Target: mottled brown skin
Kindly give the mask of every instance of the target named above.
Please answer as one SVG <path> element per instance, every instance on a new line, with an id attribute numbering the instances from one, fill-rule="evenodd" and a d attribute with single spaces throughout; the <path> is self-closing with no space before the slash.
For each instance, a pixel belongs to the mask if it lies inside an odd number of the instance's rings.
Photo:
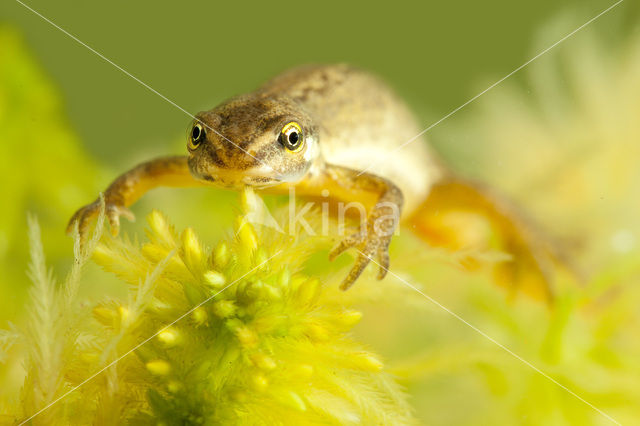
<path id="1" fill-rule="evenodd" d="M 464 208 L 484 212 L 492 210 L 487 216 L 519 241 L 528 232 L 512 209 L 506 208 L 476 186 L 454 178 L 440 163 L 422 138 L 396 150 L 402 144 L 414 138 L 420 131 L 410 111 L 389 87 L 369 73 L 344 65 L 298 67 L 275 78 L 253 93 L 233 98 L 210 110 L 197 115 L 188 143 L 189 155 L 182 157 L 163 157 L 140 165 L 117 178 L 104 193 L 108 218 L 113 232 L 118 233 L 119 216 L 134 217 L 127 208 L 148 190 L 160 186 L 178 186 L 211 185 L 239 190 L 247 185 L 285 194 L 294 185 L 298 194 L 319 197 L 323 190 L 329 190 L 330 197 L 342 201 L 360 201 L 368 207 L 368 218 L 361 231 L 344 239 L 330 254 L 331 258 L 354 246 L 359 252 L 355 264 L 341 286 L 349 289 L 372 259 L 380 265 L 379 280 L 385 276 L 389 264 L 388 247 L 398 220 L 389 219 L 394 212 L 420 226 L 415 218 L 419 210 L 437 211 L 440 204 L 445 204 L 448 185 L 463 187 L 473 194 Z M 547 295 L 551 295 L 549 281 L 534 245 L 525 241 L 517 247 L 525 259 L 532 260 Z M 78 210 L 71 220 L 69 230 L 77 220 L 82 234 L 98 212 L 99 201 Z M 299 148 L 289 150 L 281 135 L 291 122 L 299 125 L 302 142 Z M 434 203 L 420 207 L 435 187 Z M 420 235 L 430 241 L 428 231 Z M 465 204 L 454 196 L 456 202 L 447 204 Z"/>

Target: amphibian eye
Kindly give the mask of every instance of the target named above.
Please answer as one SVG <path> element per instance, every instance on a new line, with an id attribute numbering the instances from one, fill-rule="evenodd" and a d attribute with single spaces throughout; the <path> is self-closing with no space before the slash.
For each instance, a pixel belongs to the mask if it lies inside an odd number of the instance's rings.
<path id="1" fill-rule="evenodd" d="M 189 147 L 192 149 L 196 149 L 205 139 L 206 133 L 204 128 L 201 123 L 196 123 L 192 128 L 191 133 L 189 139 Z"/>
<path id="2" fill-rule="evenodd" d="M 284 126 L 279 137 L 280 142 L 290 151 L 297 151 L 303 146 L 304 138 L 301 126 L 295 122 L 290 122 Z"/>

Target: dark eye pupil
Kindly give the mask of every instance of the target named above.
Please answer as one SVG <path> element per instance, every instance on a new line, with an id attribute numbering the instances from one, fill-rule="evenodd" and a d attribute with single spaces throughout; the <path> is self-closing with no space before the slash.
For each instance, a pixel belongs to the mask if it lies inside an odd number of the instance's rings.
<path id="1" fill-rule="evenodd" d="M 201 137 L 203 133 L 200 127 L 201 126 L 194 126 L 192 130 L 192 141 L 195 142 L 199 142 L 199 140 Z"/>
<path id="2" fill-rule="evenodd" d="M 299 134 L 296 132 L 291 132 L 288 137 L 289 141 L 291 145 L 295 145 L 298 141 L 299 139 Z"/>

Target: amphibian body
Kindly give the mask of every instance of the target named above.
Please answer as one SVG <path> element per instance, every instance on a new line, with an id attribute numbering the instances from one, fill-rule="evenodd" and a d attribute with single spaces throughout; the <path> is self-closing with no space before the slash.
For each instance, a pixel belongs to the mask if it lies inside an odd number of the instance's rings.
<path id="1" fill-rule="evenodd" d="M 252 93 L 233 98 L 210 110 L 198 114 L 189 131 L 186 156 L 160 158 L 141 164 L 117 178 L 104 193 L 107 215 L 114 233 L 119 229 L 119 216 L 133 217 L 127 208 L 148 190 L 160 186 L 178 186 L 209 185 L 238 189 L 247 185 L 285 193 L 294 185 L 298 194 L 314 197 L 329 191 L 330 197 L 337 200 L 362 202 L 368 209 L 367 220 L 360 232 L 344 239 L 331 253 L 331 258 L 352 247 L 357 249 L 355 263 L 342 284 L 343 289 L 350 288 L 372 258 L 380 267 L 378 277 L 383 278 L 389 265 L 388 249 L 399 214 L 426 240 L 442 243 L 441 233 L 434 237 L 431 215 L 454 210 L 474 211 L 488 218 L 502 236 L 505 248 L 513 253 L 511 280 L 516 282 L 521 271 L 531 271 L 546 284 L 543 261 L 536 240 L 530 230 L 512 209 L 478 186 L 457 178 L 443 166 L 421 137 L 398 149 L 398 147 L 415 138 L 421 129 L 403 101 L 378 78 L 364 71 L 344 65 L 302 67 L 283 73 Z M 97 201 L 77 211 L 70 223 L 70 228 L 78 220 L 81 234 L 99 210 Z"/>

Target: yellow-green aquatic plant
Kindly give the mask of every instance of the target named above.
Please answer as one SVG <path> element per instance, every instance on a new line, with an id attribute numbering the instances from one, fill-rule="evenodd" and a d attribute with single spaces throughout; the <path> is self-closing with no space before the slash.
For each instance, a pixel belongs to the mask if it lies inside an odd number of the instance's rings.
<path id="1" fill-rule="evenodd" d="M 380 358 L 348 335 L 362 314 L 346 305 L 337 287 L 300 273 L 308 255 L 325 245 L 321 238 L 297 238 L 239 220 L 233 237 L 210 248 L 201 242 L 190 227 L 178 234 L 162 214 L 154 210 L 148 217 L 147 241 L 141 244 L 126 237 L 104 236 L 93 253 L 94 261 L 129 284 L 127 300 L 106 300 L 89 309 L 74 303 L 74 276 L 58 290 L 45 267 L 36 222 L 31 222 L 33 248 L 31 320 L 25 343 L 32 346 L 18 420 L 40 413 L 32 419 L 35 424 L 118 424 L 123 422 L 161 424 L 412 424 L 412 412 L 400 387 L 386 371 Z M 245 210 L 255 205 L 252 192 L 245 192 Z"/>
<path id="2" fill-rule="evenodd" d="M 94 195 L 92 191 L 101 168 L 86 154 L 69 124 L 63 102 L 58 89 L 40 67 L 18 33 L 0 24 L 0 174 L 2 205 L 0 212 L 0 279 L 0 321 L 15 320 L 26 300 L 27 278 L 24 272 L 28 259 L 28 245 L 25 238 L 26 216 L 27 209 L 36 213 L 43 224 L 42 230 L 49 247 L 47 254 L 53 263 L 68 258 L 71 247 L 71 243 L 60 230 L 60 226 L 77 205 Z M 0 368 L 0 378 L 4 374 Z"/>

